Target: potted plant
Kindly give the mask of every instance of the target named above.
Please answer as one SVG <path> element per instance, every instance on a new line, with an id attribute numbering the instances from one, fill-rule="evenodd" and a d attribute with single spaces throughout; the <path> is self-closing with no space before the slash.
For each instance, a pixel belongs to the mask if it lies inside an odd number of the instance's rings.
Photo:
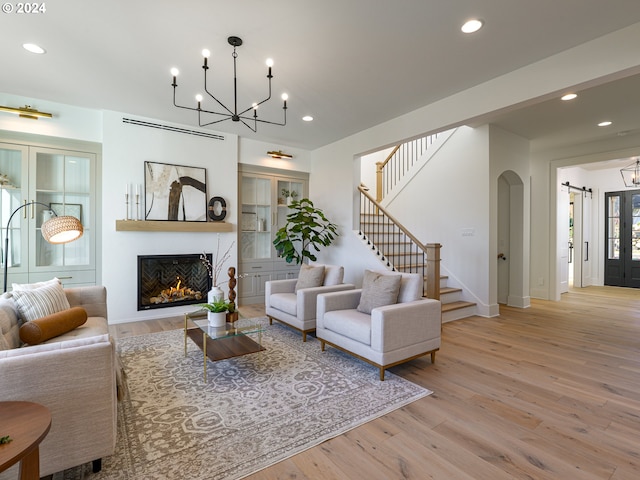
<path id="1" fill-rule="evenodd" d="M 299 194 L 295 191 L 291 191 L 287 189 L 283 188 L 281 192 L 282 197 L 284 198 L 284 202 L 278 202 L 283 204 L 286 202 L 287 205 L 290 205 L 295 198 Z"/>
<path id="2" fill-rule="evenodd" d="M 279 198 L 279 204 L 283 205 L 287 202 L 290 195 L 290 191 L 284 188 L 281 191 L 282 198 Z"/>
<path id="3" fill-rule="evenodd" d="M 289 263 L 295 262 L 300 265 L 306 259 L 313 261 L 317 259 L 314 253 L 319 251 L 321 247 L 329 246 L 338 234 L 336 225 L 329 221 L 321 210 L 316 208 L 311 200 L 304 198 L 299 201 L 294 201 L 288 208 L 292 210 L 287 216 L 287 223 L 277 231 L 276 236 L 273 243 L 279 255 Z"/>
<path id="4" fill-rule="evenodd" d="M 223 327 L 226 323 L 227 312 L 233 312 L 234 308 L 233 304 L 227 300 L 223 299 L 217 299 L 212 302 L 199 305 L 203 308 L 207 310 L 207 316 L 210 327 Z"/>

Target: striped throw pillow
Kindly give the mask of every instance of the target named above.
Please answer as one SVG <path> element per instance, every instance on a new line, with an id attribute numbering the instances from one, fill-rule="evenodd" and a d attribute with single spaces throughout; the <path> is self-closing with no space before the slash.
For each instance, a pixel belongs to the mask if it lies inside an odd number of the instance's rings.
<path id="1" fill-rule="evenodd" d="M 71 308 L 64 291 L 62 285 L 56 282 L 39 288 L 28 290 L 16 290 L 12 292 L 20 317 L 25 321 L 29 321 L 59 312 Z"/>

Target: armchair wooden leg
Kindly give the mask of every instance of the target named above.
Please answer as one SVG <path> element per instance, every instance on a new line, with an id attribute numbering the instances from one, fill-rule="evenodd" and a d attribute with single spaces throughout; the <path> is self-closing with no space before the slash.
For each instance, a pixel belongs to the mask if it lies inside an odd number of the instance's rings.
<path id="1" fill-rule="evenodd" d="M 434 350 L 432 353 L 431 351 L 431 362 L 432 364 L 435 363 L 435 359 L 436 353 Z"/>
<path id="2" fill-rule="evenodd" d="M 384 381 L 385 372 L 385 368 L 384 367 L 380 367 L 379 369 L 380 373 L 380 381 Z"/>
<path id="3" fill-rule="evenodd" d="M 92 469 L 93 473 L 97 473 L 101 471 L 102 465 L 102 458 L 98 458 L 100 459 L 93 460 L 92 463 Z"/>
<path id="4" fill-rule="evenodd" d="M 272 325 L 273 324 L 273 320 L 272 317 L 269 317 L 269 325 Z"/>
<path id="5" fill-rule="evenodd" d="M 325 342 L 321 340 L 320 339 L 321 347 L 321 351 L 324 352 L 325 350 Z"/>
<path id="6" fill-rule="evenodd" d="M 307 333 L 303 331 L 302 334 L 302 338 L 303 342 L 306 342 L 307 338 Z"/>

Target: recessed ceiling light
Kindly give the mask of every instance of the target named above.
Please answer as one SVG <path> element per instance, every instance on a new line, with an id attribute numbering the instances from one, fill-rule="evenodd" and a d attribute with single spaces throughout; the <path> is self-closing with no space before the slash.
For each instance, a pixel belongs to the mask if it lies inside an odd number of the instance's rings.
<path id="1" fill-rule="evenodd" d="M 482 28 L 484 23 L 482 20 L 476 19 L 472 19 L 467 21 L 462 25 L 461 30 L 462 32 L 467 33 L 472 33 L 476 32 Z"/>
<path id="2" fill-rule="evenodd" d="M 39 54 L 43 54 L 47 51 L 41 47 L 35 44 L 31 43 L 26 43 L 22 45 L 24 49 L 32 53 Z"/>
<path id="3" fill-rule="evenodd" d="M 610 121 L 604 121 L 597 124 L 599 125 L 597 126 L 602 127 L 609 126 L 613 123 Z"/>
<path id="4" fill-rule="evenodd" d="M 313 117 L 309 115 L 307 115 L 301 118 L 304 120 L 302 121 L 309 122 L 313 121 Z"/>
<path id="5" fill-rule="evenodd" d="M 576 98 L 577 98 L 577 94 L 573 93 L 569 93 L 561 97 L 561 100 L 566 101 L 572 100 Z"/>

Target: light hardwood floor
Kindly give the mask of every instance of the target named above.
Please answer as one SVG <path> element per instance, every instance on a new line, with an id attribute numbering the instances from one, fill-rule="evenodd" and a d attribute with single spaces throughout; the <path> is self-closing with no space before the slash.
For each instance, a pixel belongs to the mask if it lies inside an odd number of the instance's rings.
<path id="1" fill-rule="evenodd" d="M 640 479 L 640 290 L 607 287 L 591 287 L 564 294 L 560 302 L 533 300 L 531 308 L 519 309 L 501 306 L 501 316 L 492 318 L 472 317 L 443 325 L 442 346 L 433 365 L 427 357 L 390 369 L 394 373 L 433 390 L 433 394 L 246 478 L 251 480 L 312 479 L 478 479 L 489 480 L 512 479 Z M 182 327 L 182 319 L 171 320 L 111 326 L 116 337 Z M 263 305 L 241 308 L 245 316 L 264 315 Z"/>

